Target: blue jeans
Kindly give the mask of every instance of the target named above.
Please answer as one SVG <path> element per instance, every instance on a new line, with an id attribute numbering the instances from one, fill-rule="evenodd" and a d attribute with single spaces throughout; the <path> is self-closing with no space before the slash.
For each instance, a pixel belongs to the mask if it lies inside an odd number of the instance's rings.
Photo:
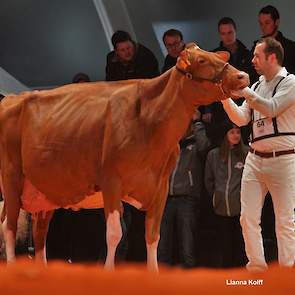
<path id="1" fill-rule="evenodd" d="M 171 265 L 177 264 L 179 262 L 182 266 L 187 268 L 196 266 L 196 240 L 198 236 L 197 227 L 199 215 L 199 207 L 196 198 L 189 196 L 168 196 L 168 197 L 161 224 L 160 239 L 158 250 L 158 261 L 164 263 Z"/>

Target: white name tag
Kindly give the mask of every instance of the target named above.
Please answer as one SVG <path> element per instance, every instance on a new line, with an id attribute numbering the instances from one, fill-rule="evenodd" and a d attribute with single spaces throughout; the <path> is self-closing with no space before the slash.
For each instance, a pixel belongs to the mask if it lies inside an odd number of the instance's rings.
<path id="1" fill-rule="evenodd" d="M 273 125 L 272 120 L 271 118 L 263 118 L 253 122 L 253 132 L 254 138 L 274 134 L 274 129 Z"/>

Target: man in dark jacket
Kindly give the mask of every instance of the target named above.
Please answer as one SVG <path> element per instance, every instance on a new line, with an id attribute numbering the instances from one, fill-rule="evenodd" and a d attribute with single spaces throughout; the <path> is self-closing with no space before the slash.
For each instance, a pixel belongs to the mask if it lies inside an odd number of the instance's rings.
<path id="1" fill-rule="evenodd" d="M 170 265 L 174 265 L 178 263 L 183 267 L 188 268 L 196 266 L 196 259 L 197 255 L 196 250 L 197 239 L 199 239 L 198 228 L 198 223 L 200 215 L 200 202 L 203 185 L 203 172 L 204 168 L 203 157 L 210 145 L 210 143 L 206 135 L 204 125 L 199 123 L 201 115 L 197 110 L 195 116 L 195 121 L 191 123 L 187 133 L 180 142 L 180 154 L 175 169 L 170 177 L 169 192 L 162 219 L 159 245 L 158 250 L 158 261 Z"/>
<path id="2" fill-rule="evenodd" d="M 109 81 L 125 80 L 130 79 L 153 78 L 159 75 L 158 62 L 156 58 L 152 52 L 147 48 L 139 43 L 134 42 L 128 32 L 122 31 L 116 31 L 112 37 L 112 43 L 115 49 L 107 55 L 106 72 L 106 80 Z"/>
<path id="3" fill-rule="evenodd" d="M 245 72 L 249 74 L 251 80 L 251 74 L 253 69 L 251 61 L 252 57 L 251 53 L 246 47 L 240 40 L 236 38 L 237 32 L 236 24 L 232 18 L 228 17 L 224 17 L 218 21 L 218 31 L 220 39 L 221 40 L 219 46 L 213 50 L 214 52 L 219 51 L 229 51 L 230 55 L 229 63 L 234 66 L 240 70 Z"/>
<path id="4" fill-rule="evenodd" d="M 124 31 L 116 31 L 113 35 L 111 40 L 114 48 L 107 56 L 106 73 L 106 81 L 112 81 L 134 79 L 154 78 L 159 75 L 158 62 L 153 53 L 147 48 L 139 43 L 134 42 L 129 34 Z M 145 213 L 136 209 L 127 203 L 123 202 L 124 210 L 122 225 L 124 227 L 123 238 L 121 241 L 121 250 L 120 258 L 123 259 L 125 255 L 127 261 L 146 261 L 145 230 Z M 125 238 L 127 235 L 127 241 Z"/>
<path id="5" fill-rule="evenodd" d="M 249 74 L 251 82 L 254 82 L 254 70 L 251 61 L 252 57 L 251 53 L 241 41 L 236 38 L 236 25 L 233 19 L 229 17 L 224 17 L 219 20 L 218 25 L 218 31 L 220 38 L 220 45 L 212 51 L 228 51 L 230 55 L 229 63 L 235 67 Z M 216 102 L 210 105 L 210 107 L 212 116 L 211 121 L 211 126 L 212 140 L 215 145 L 220 145 L 223 139 L 221 135 L 224 132 L 220 132 L 220 126 L 224 126 L 224 122 L 228 121 L 228 117 L 222 106 L 221 102 Z M 243 142 L 247 144 L 250 131 L 249 127 L 246 126 L 241 129 Z M 239 105 L 243 103 L 243 99 L 240 99 L 236 101 Z"/>
<path id="6" fill-rule="evenodd" d="M 185 44 L 183 41 L 183 36 L 181 32 L 179 30 L 175 29 L 168 29 L 163 35 L 162 39 L 168 53 L 165 58 L 164 64 L 162 69 L 162 73 L 163 73 L 171 68 L 176 65 L 177 59 L 178 57 L 185 46 Z"/>
<path id="7" fill-rule="evenodd" d="M 259 10 L 258 19 L 261 32 L 263 37 L 272 37 L 276 39 L 276 40 L 280 42 L 284 50 L 284 59 L 283 66 L 287 69 L 289 73 L 295 74 L 295 42 L 287 38 L 279 31 L 280 17 L 278 10 L 274 6 L 268 5 Z M 257 41 L 256 40 L 252 49 L 253 53 L 255 48 Z M 258 73 L 257 76 L 258 78 Z"/>

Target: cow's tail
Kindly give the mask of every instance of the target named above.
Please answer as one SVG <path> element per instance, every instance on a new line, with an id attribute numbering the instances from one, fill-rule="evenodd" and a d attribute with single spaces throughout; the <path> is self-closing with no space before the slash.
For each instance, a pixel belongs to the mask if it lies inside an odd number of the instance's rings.
<path id="1" fill-rule="evenodd" d="M 6 208 L 5 201 L 3 197 L 3 189 L 2 180 L 1 169 L 0 171 L 0 203 L 1 201 L 0 206 L 0 210 L 2 206 L 2 208 L 0 217 L 0 222 L 1 220 L 2 224 L 6 216 Z M 3 199 L 3 203 L 2 201 Z"/>
<path id="2" fill-rule="evenodd" d="M 110 102 L 108 102 L 106 107 L 105 116 L 105 123 L 103 139 L 102 146 L 102 154 L 101 163 L 102 167 L 105 163 L 106 158 L 107 159 L 110 147 L 110 144 L 112 136 L 112 114 Z"/>

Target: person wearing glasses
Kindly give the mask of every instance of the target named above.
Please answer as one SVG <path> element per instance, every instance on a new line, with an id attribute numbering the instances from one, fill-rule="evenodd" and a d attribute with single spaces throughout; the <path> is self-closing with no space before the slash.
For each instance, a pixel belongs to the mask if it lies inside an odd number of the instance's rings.
<path id="1" fill-rule="evenodd" d="M 185 45 L 184 41 L 183 40 L 183 33 L 176 29 L 168 29 L 163 35 L 162 39 L 168 53 L 165 58 L 164 64 L 162 69 L 162 73 L 166 72 L 168 70 L 174 66 L 176 65 L 177 59 L 180 54 L 180 52 L 184 49 Z"/>

